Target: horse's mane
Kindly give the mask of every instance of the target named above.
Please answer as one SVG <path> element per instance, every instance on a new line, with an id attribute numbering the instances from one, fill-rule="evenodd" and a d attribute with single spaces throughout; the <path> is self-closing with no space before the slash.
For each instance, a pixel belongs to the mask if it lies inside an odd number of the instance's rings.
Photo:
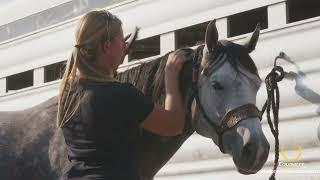
<path id="1" fill-rule="evenodd" d="M 117 79 L 122 82 L 128 82 L 132 84 L 137 88 L 141 90 L 146 96 L 152 97 L 153 101 L 158 104 L 163 105 L 165 96 L 165 90 L 164 75 L 165 67 L 169 53 L 165 54 L 165 55 L 145 63 L 141 63 L 141 65 L 137 66 L 125 71 L 118 74 Z M 184 98 L 187 92 L 187 87 L 191 85 L 191 61 L 193 57 L 193 50 L 185 48 L 187 49 L 183 49 L 187 52 L 187 62 L 184 66 L 182 71 L 180 75 L 180 86 Z"/>

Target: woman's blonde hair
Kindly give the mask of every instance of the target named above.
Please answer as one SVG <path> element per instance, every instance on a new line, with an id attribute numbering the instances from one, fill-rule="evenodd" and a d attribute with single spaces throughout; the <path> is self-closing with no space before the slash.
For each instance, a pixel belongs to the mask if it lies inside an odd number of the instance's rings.
<path id="1" fill-rule="evenodd" d="M 69 59 L 68 59 L 65 71 L 62 78 L 59 89 L 58 102 L 57 123 L 57 127 L 62 127 L 72 116 L 78 108 L 83 97 L 83 93 L 81 93 L 75 84 L 76 77 L 79 78 L 97 81 L 109 81 L 113 80 L 113 72 L 106 72 L 101 70 L 97 63 L 97 57 L 98 49 L 102 43 L 112 40 L 121 33 L 122 24 L 119 18 L 104 10 L 98 10 L 96 11 L 92 11 L 88 13 L 81 18 L 76 30 L 75 36 L 76 44 Z"/>

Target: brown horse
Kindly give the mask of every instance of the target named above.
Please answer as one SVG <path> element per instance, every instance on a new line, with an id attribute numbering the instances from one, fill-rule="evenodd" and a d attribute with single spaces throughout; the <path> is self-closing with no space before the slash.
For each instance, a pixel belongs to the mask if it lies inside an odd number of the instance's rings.
<path id="1" fill-rule="evenodd" d="M 208 25 L 205 37 L 205 45 L 198 47 L 196 51 L 188 48 L 183 49 L 187 55 L 188 59 L 181 72 L 180 85 L 187 111 L 187 124 L 182 134 L 174 137 L 164 137 L 142 130 L 143 154 L 140 164 L 144 180 L 151 180 L 176 152 L 183 143 L 187 139 L 196 131 L 201 135 L 210 138 L 226 153 L 233 157 L 235 165 L 240 173 L 249 174 L 258 172 L 264 164 L 269 154 L 269 145 L 262 131 L 259 116 L 243 116 L 233 123 L 227 118 L 236 110 L 249 104 L 255 104 L 257 91 L 261 83 L 255 64 L 248 54 L 255 48 L 259 35 L 258 27 L 245 45 L 240 45 L 227 41 L 219 41 L 215 21 Z M 61 131 L 55 127 L 55 122 L 57 110 L 57 97 L 54 97 L 32 108 L 21 111 L 0 113 L 0 179 L 7 180 L 54 180 L 58 179 L 68 160 L 66 156 L 66 146 Z M 153 61 L 145 63 L 119 74 L 117 78 L 121 81 L 131 82 L 148 96 L 152 97 L 155 103 L 164 104 L 164 69 L 167 58 L 167 54 Z M 193 85 L 191 71 L 198 65 L 199 73 L 195 87 Z M 194 97 L 199 100 L 194 102 Z M 226 130 L 221 131 L 220 127 Z"/>

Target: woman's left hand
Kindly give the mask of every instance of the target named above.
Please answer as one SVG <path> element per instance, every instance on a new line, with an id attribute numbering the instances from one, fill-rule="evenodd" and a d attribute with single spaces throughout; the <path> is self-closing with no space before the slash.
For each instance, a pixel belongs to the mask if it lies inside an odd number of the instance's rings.
<path id="1" fill-rule="evenodd" d="M 124 56 L 128 55 L 130 46 L 128 42 L 126 41 L 130 38 L 131 34 L 130 34 L 128 35 L 124 38 L 125 49 L 124 47 Z"/>
<path id="2" fill-rule="evenodd" d="M 136 26 L 133 32 L 129 34 L 124 37 L 125 45 L 125 53 L 123 54 L 127 55 L 129 52 L 131 48 L 133 43 L 136 40 L 139 30 L 138 26 L 137 28 Z"/>

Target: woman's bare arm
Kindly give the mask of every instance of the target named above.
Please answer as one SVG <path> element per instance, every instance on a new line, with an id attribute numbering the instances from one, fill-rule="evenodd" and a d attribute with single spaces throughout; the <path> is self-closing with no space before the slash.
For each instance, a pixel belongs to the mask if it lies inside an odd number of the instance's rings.
<path id="1" fill-rule="evenodd" d="M 185 54 L 181 49 L 170 54 L 168 58 L 165 71 L 165 88 L 166 92 L 165 103 L 164 108 L 159 106 L 155 106 L 153 110 L 148 116 L 142 123 L 141 126 L 145 129 L 157 134 L 164 136 L 174 136 L 182 133 L 185 123 L 185 111 L 181 94 L 179 90 L 179 75 L 182 67 L 185 61 Z"/>

